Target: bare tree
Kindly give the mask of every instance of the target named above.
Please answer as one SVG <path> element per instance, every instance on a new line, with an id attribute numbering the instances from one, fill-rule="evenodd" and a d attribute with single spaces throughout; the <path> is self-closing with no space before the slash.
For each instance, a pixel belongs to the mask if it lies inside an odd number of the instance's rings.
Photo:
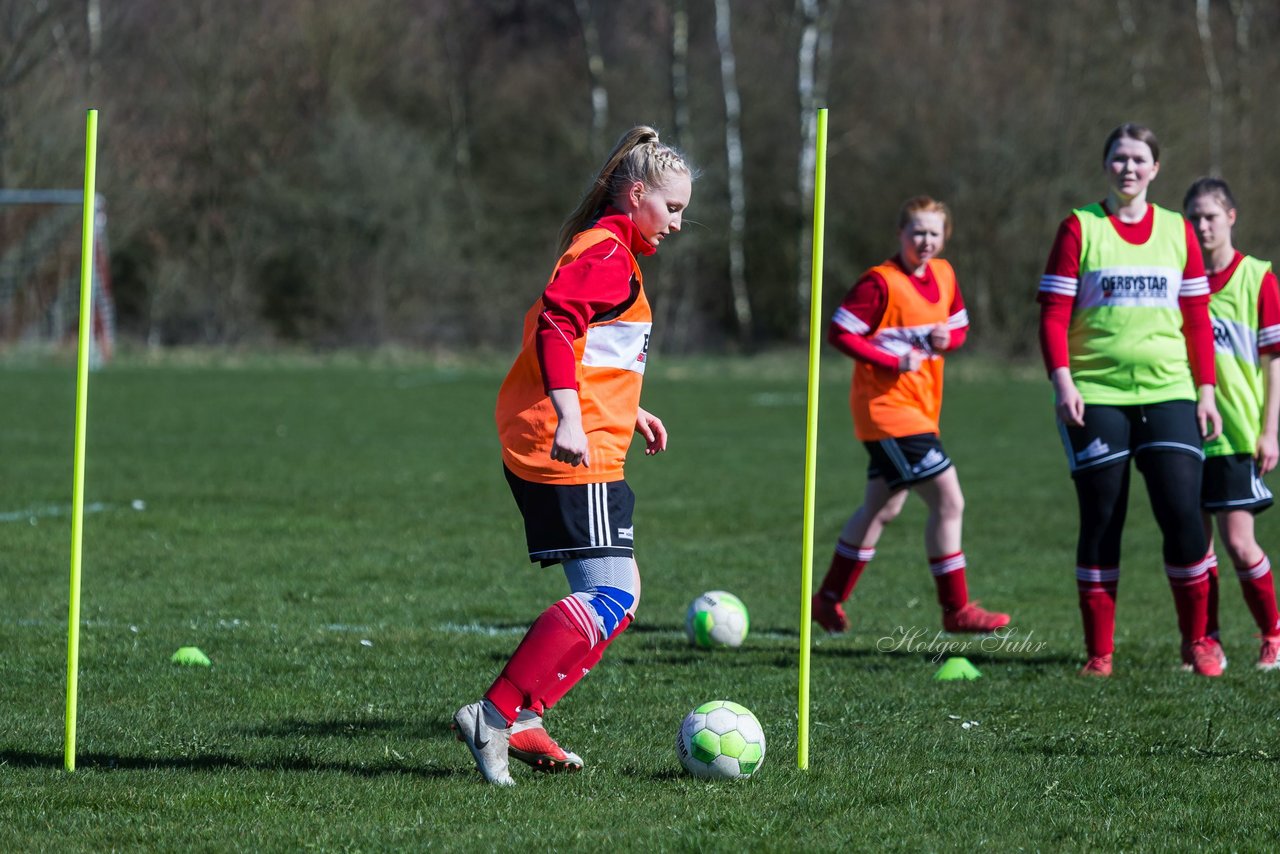
<path id="1" fill-rule="evenodd" d="M 606 141 L 604 136 L 608 121 L 608 93 L 604 80 L 605 67 L 597 25 L 589 0 L 575 0 L 575 6 L 582 30 L 587 54 L 589 75 L 591 87 L 592 121 L 592 133 L 591 144 L 593 152 L 599 153 L 605 149 Z"/>
<path id="2" fill-rule="evenodd" d="M 1222 153 L 1223 83 L 1213 45 L 1210 18 L 1209 0 L 1197 0 L 1196 5 L 1197 28 L 1209 87 L 1209 116 L 1208 127 L 1210 147 L 1210 171 L 1214 174 L 1221 174 Z"/>
<path id="3" fill-rule="evenodd" d="M 800 227 L 797 260 L 796 302 L 797 306 L 797 335 L 802 340 L 808 337 L 809 329 L 813 236 L 811 210 L 814 201 L 816 156 L 817 109 L 825 103 L 828 85 L 833 19 L 839 0 L 829 0 L 825 5 L 819 0 L 797 0 L 797 7 L 801 17 L 801 35 L 798 53 L 798 85 L 801 143 L 797 177 L 799 201 Z"/>
<path id="4" fill-rule="evenodd" d="M 1252 71 L 1250 49 L 1250 33 L 1253 10 L 1250 0 L 1230 0 L 1230 7 L 1235 20 L 1235 40 L 1237 56 L 1237 109 L 1240 147 L 1245 151 L 1252 147 L 1252 90 L 1250 79 Z M 1246 161 L 1245 171 L 1242 176 L 1246 183 L 1251 179 Z"/>
<path id="5" fill-rule="evenodd" d="M 749 344 L 753 333 L 753 320 L 745 276 L 745 211 L 746 207 L 742 141 L 740 128 L 741 108 L 736 78 L 736 61 L 732 42 L 731 9 L 729 0 L 716 0 L 716 35 L 720 58 L 721 77 L 725 106 L 725 132 L 730 214 L 729 248 L 730 282 L 734 312 L 740 343 Z"/>
<path id="6" fill-rule="evenodd" d="M 672 0 L 671 33 L 671 68 L 672 114 L 673 129 L 678 145 L 687 152 L 691 151 L 693 143 L 690 115 L 689 48 L 689 18 L 686 0 Z M 667 297 L 664 301 L 665 329 L 670 330 L 668 340 L 673 350 L 680 351 L 687 349 L 697 296 L 696 256 L 687 250 L 677 256 L 672 274 L 663 278 L 673 280 L 679 287 L 665 287 Z"/>
<path id="7" fill-rule="evenodd" d="M 14 0 L 0 5 L 0 186 L 5 186 L 7 174 L 4 152 L 8 150 L 9 94 L 35 71 L 50 56 L 49 43 L 56 42 L 54 31 L 61 24 L 59 14 L 63 11 L 62 4 L 39 0 Z"/>
<path id="8" fill-rule="evenodd" d="M 1122 30 L 1127 40 L 1136 43 L 1138 35 L 1137 19 L 1133 6 L 1132 0 L 1116 0 Z M 1131 85 L 1135 92 L 1144 92 L 1146 88 L 1143 57 L 1141 51 L 1135 49 L 1128 51 L 1131 73 Z"/>

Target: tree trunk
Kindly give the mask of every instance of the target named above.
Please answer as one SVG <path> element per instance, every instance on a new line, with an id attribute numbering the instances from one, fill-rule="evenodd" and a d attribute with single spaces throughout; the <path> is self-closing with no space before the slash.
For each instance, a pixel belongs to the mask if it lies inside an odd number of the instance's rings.
<path id="1" fill-rule="evenodd" d="M 729 0 L 716 0 L 716 37 L 719 50 L 722 82 L 726 116 L 725 121 L 726 153 L 730 210 L 729 243 L 730 280 L 734 314 L 740 343 L 749 346 L 753 333 L 753 320 L 745 276 L 745 187 L 740 122 L 740 101 L 736 80 L 736 64 L 731 35 L 731 13 Z"/>
<path id="2" fill-rule="evenodd" d="M 460 46 L 462 31 L 460 26 L 455 34 L 450 28 L 456 26 L 456 18 L 442 20 L 439 30 L 450 124 L 454 172 L 457 185 L 470 228 L 475 232 L 481 225 L 480 204 L 476 199 L 475 184 L 472 177 L 472 146 L 469 111 L 469 99 L 466 84 L 466 58 L 458 54 L 466 49 Z"/>
<path id="3" fill-rule="evenodd" d="M 696 271 L 696 257 L 693 252 L 683 251 L 678 253 L 675 262 L 664 277 L 663 323 L 665 347 L 673 352 L 688 352 L 691 337 L 692 321 L 697 310 L 698 282 Z M 691 152 L 693 143 L 690 119 L 689 86 L 689 38 L 687 0 L 672 0 L 672 56 L 671 69 L 672 115 L 674 141 L 684 152 Z"/>
<path id="4" fill-rule="evenodd" d="M 1252 94 L 1250 80 L 1253 71 L 1250 53 L 1250 29 L 1252 14 L 1252 5 L 1250 0 L 1231 0 L 1230 7 L 1235 20 L 1235 39 L 1237 54 L 1237 108 L 1239 139 L 1240 151 L 1245 152 L 1253 150 L 1252 118 Z M 1248 186 L 1252 180 L 1252 170 L 1248 167 L 1253 158 L 1240 158 L 1242 172 L 1238 177 Z"/>
<path id="5" fill-rule="evenodd" d="M 1222 155 L 1223 83 L 1213 46 L 1209 12 L 1209 0 L 1197 0 L 1196 5 L 1197 26 L 1209 88 L 1209 112 L 1208 123 L 1210 158 L 1210 173 L 1221 174 Z"/>
<path id="6" fill-rule="evenodd" d="M 1145 92 L 1146 84 L 1143 68 L 1143 58 L 1142 51 L 1136 48 L 1140 42 L 1136 16 L 1133 7 L 1132 0 L 1117 0 L 1117 10 L 1119 14 L 1122 31 L 1128 43 L 1135 46 L 1129 53 L 1131 84 L 1134 91 L 1140 93 Z"/>
<path id="7" fill-rule="evenodd" d="M 833 23 L 839 0 L 829 0 L 825 5 L 819 0 L 796 0 L 802 21 L 798 60 L 798 84 L 801 146 L 797 178 L 801 227 L 797 255 L 797 333 L 800 340 L 808 340 L 810 314 L 813 230 L 812 215 L 815 186 L 817 110 L 825 104 L 828 89 Z"/>
<path id="8" fill-rule="evenodd" d="M 594 155 L 602 155 L 606 150 L 605 133 L 608 121 L 608 95 L 604 80 L 605 65 L 601 48 L 598 30 L 589 0 L 575 0 L 575 5 L 582 29 L 588 62 L 588 70 L 591 88 L 592 121 L 591 140 L 591 149 Z"/>

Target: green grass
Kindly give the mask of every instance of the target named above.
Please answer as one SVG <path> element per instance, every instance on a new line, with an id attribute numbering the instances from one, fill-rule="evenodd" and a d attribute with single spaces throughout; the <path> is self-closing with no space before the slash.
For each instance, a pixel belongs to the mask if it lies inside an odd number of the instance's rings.
<path id="1" fill-rule="evenodd" d="M 1042 380 L 958 362 L 951 375 L 944 432 L 968 498 L 966 541 L 972 594 L 1014 615 L 1022 648 L 959 648 L 985 674 L 978 682 L 935 683 L 937 649 L 879 649 L 881 639 L 916 630 L 931 641 L 939 619 L 921 543 L 922 507 L 915 500 L 888 532 L 853 601 L 856 632 L 838 639 L 814 635 L 810 770 L 796 770 L 796 705 L 805 379 L 801 354 L 747 362 L 689 362 L 652 368 L 645 404 L 664 418 L 673 436 L 669 454 L 630 463 L 644 592 L 638 623 L 548 719 L 554 733 L 589 763 L 581 775 L 538 778 L 517 766 L 515 790 L 486 788 L 447 726 L 454 708 L 482 693 L 534 615 L 565 592 L 561 573 L 526 564 L 520 523 L 501 475 L 490 418 L 500 371 L 407 364 L 116 365 L 92 378 L 83 592 L 78 771 L 62 771 L 74 370 L 26 365 L 0 371 L 0 850 L 592 849 L 673 850 L 1272 849 L 1280 832 L 1273 795 L 1280 754 L 1280 675 L 1254 672 L 1255 632 L 1228 565 L 1222 584 L 1228 672 L 1216 682 L 1179 674 L 1174 615 L 1144 490 L 1137 485 L 1126 538 L 1115 678 L 1102 682 L 1077 679 L 1082 650 L 1074 580 L 1075 505 Z M 769 737 L 765 765 L 749 782 L 710 784 L 681 775 L 672 742 L 684 713 L 709 699 L 732 699 L 754 710 Z M 824 380 L 815 574 L 823 573 L 835 535 L 861 495 L 866 457 L 850 436 L 844 369 L 836 358 Z M 752 611 L 752 636 L 740 651 L 692 652 L 681 634 L 685 604 L 699 592 L 716 587 L 738 593 Z M 168 663 L 182 645 L 198 645 L 214 662 L 209 670 Z M 1259 519 L 1264 545 L 1280 542 L 1275 510 Z"/>

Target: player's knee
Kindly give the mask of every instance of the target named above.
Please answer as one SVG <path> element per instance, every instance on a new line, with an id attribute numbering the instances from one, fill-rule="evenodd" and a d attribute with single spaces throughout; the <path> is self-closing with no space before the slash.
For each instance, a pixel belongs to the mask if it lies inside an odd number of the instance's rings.
<path id="1" fill-rule="evenodd" d="M 1256 562 L 1261 551 L 1253 536 L 1247 532 L 1228 531 L 1223 534 L 1223 545 L 1233 565 L 1238 566 L 1247 566 Z"/>

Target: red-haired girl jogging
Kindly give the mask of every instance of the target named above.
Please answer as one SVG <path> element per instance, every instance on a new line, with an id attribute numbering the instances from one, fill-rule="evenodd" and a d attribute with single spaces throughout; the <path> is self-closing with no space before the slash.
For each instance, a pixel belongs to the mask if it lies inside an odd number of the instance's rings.
<path id="1" fill-rule="evenodd" d="M 987 611 L 968 599 L 965 558 L 961 543 L 964 501 L 956 471 L 939 438 L 939 419 L 942 402 L 944 354 L 962 345 L 968 330 L 968 316 L 950 263 L 938 257 L 951 233 L 950 213 L 945 205 L 924 195 L 907 200 L 898 219 L 899 254 L 864 273 L 849 291 L 829 326 L 828 341 L 855 361 L 851 394 L 851 405 L 856 436 L 864 443 L 870 456 L 864 500 L 842 529 L 828 572 L 812 601 L 814 621 L 832 633 L 845 632 L 850 624 L 841 604 L 849 598 L 886 525 L 899 514 L 910 491 L 917 492 L 929 509 L 925 532 L 926 553 L 942 610 L 943 629 L 952 632 L 989 632 L 1009 624 L 1009 615 Z"/>

